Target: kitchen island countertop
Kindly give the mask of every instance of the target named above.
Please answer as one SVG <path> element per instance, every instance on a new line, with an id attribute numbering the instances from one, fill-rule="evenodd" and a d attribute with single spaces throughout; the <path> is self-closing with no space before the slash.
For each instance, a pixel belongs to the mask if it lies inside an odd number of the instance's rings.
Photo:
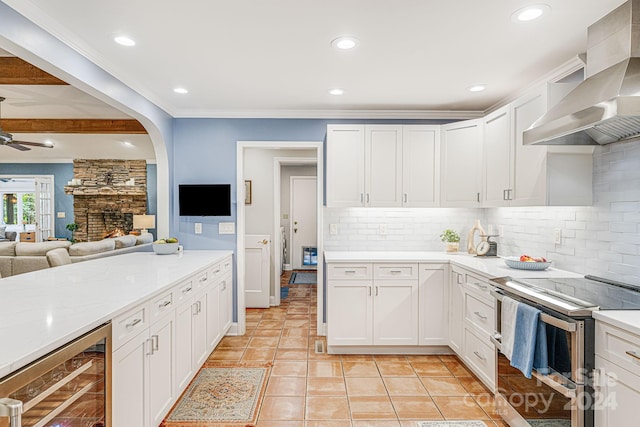
<path id="1" fill-rule="evenodd" d="M 624 330 L 633 334 L 640 335 L 640 310 L 602 310 L 593 312 L 593 318 Z"/>
<path id="2" fill-rule="evenodd" d="M 0 336 L 2 340 L 0 347 L 0 378 L 9 374 L 110 320 L 141 302 L 158 294 L 212 264 L 232 255 L 232 251 L 186 251 L 181 253 L 161 256 L 150 252 L 141 252 L 102 258 L 18 275 L 0 279 Z"/>
<path id="3" fill-rule="evenodd" d="M 445 252 L 427 251 L 331 251 L 325 251 L 324 258 L 326 263 L 369 262 L 445 262 L 469 269 L 480 275 L 490 278 L 509 276 L 515 278 L 564 278 L 583 277 L 583 275 L 551 267 L 543 271 L 520 270 L 507 267 L 502 257 L 479 257 L 461 252 L 450 254 Z"/>

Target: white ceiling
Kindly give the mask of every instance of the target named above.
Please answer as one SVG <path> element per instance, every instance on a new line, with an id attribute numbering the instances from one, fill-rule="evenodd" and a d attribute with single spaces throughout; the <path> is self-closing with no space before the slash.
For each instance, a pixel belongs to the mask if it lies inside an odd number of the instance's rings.
<path id="1" fill-rule="evenodd" d="M 551 7 L 551 13 L 536 22 L 516 23 L 510 19 L 515 10 L 538 1 L 520 0 L 321 0 L 193 0 L 178 2 L 174 0 L 2 0 L 9 5 L 87 56 L 96 63 L 176 117 L 257 116 L 267 117 L 328 116 L 351 111 L 386 112 L 440 110 L 486 110 L 587 49 L 585 28 L 625 1 L 621 0 L 542 0 Z M 357 36 L 361 43 L 355 51 L 338 53 L 330 45 L 331 39 L 344 34 Z M 113 36 L 124 33 L 137 41 L 136 47 L 126 48 L 113 43 Z M 486 83 L 489 89 L 480 93 L 470 93 L 465 89 L 474 83 Z M 335 86 L 347 91 L 342 97 L 330 96 L 327 91 Z M 184 86 L 191 92 L 186 95 L 172 93 L 174 86 Z"/>

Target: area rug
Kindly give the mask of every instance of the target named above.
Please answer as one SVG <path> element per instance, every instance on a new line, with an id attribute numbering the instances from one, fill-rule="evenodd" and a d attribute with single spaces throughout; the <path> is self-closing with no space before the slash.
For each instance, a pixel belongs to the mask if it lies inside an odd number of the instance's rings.
<path id="1" fill-rule="evenodd" d="M 281 287 L 280 290 L 280 296 L 281 300 L 284 299 L 285 299 L 288 297 L 289 289 L 288 287 Z"/>
<path id="2" fill-rule="evenodd" d="M 288 284 L 317 284 L 317 272 L 293 272 Z"/>
<path id="3" fill-rule="evenodd" d="M 198 425 L 205 422 L 207 426 L 228 425 L 252 425 L 256 423 L 260 404 L 268 376 L 269 368 L 261 367 L 211 367 L 201 369 L 163 424 L 168 427 Z"/>
<path id="4" fill-rule="evenodd" d="M 417 423 L 418 427 L 487 427 L 487 424 L 482 421 L 421 421 Z"/>
<path id="5" fill-rule="evenodd" d="M 571 427 L 571 420 L 567 419 L 527 419 L 527 422 L 533 427 Z"/>

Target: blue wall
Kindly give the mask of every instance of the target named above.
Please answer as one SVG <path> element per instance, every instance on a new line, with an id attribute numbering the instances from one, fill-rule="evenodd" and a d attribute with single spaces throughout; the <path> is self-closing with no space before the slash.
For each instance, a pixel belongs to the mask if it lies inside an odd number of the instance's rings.
<path id="1" fill-rule="evenodd" d="M 179 217 L 178 212 L 178 199 L 174 196 L 171 208 L 171 228 L 182 244 L 188 249 L 205 249 L 236 250 L 236 235 L 218 235 L 217 226 L 218 222 L 235 222 L 237 206 L 235 198 L 236 190 L 236 141 L 325 141 L 327 124 L 349 123 L 380 124 L 444 124 L 452 120 L 355 120 L 297 119 L 175 119 L 174 124 L 173 156 L 173 180 L 172 193 L 177 196 L 179 184 L 230 183 L 232 187 L 232 215 L 228 217 Z M 199 235 L 194 234 L 194 226 L 196 222 L 203 223 L 203 233 Z"/>
<path id="2" fill-rule="evenodd" d="M 0 163 L 0 175 L 54 175 L 54 186 L 55 212 L 65 212 L 65 218 L 61 219 L 55 218 L 55 236 L 71 238 L 70 232 L 66 230 L 66 225 L 74 221 L 73 200 L 73 196 L 64 194 L 64 187 L 73 177 L 73 163 Z M 147 199 L 148 213 L 152 214 L 156 214 L 157 210 L 157 184 L 156 173 L 157 169 L 155 164 L 147 164 Z"/>

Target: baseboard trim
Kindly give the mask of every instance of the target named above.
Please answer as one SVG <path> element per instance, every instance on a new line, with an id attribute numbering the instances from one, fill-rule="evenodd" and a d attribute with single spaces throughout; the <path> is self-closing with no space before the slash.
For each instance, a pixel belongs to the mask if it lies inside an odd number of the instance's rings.
<path id="1" fill-rule="evenodd" d="M 269 301 L 270 306 L 276 306 L 275 296 L 270 296 L 269 299 L 270 303 Z"/>
<path id="2" fill-rule="evenodd" d="M 329 345 L 327 348 L 327 354 L 381 354 L 379 355 L 390 354 L 417 355 L 445 355 L 456 354 L 447 346 L 336 346 Z"/>
<path id="3" fill-rule="evenodd" d="M 233 322 L 229 328 L 229 329 L 225 335 L 228 336 L 237 336 L 239 335 L 238 330 L 238 324 L 237 322 Z"/>

